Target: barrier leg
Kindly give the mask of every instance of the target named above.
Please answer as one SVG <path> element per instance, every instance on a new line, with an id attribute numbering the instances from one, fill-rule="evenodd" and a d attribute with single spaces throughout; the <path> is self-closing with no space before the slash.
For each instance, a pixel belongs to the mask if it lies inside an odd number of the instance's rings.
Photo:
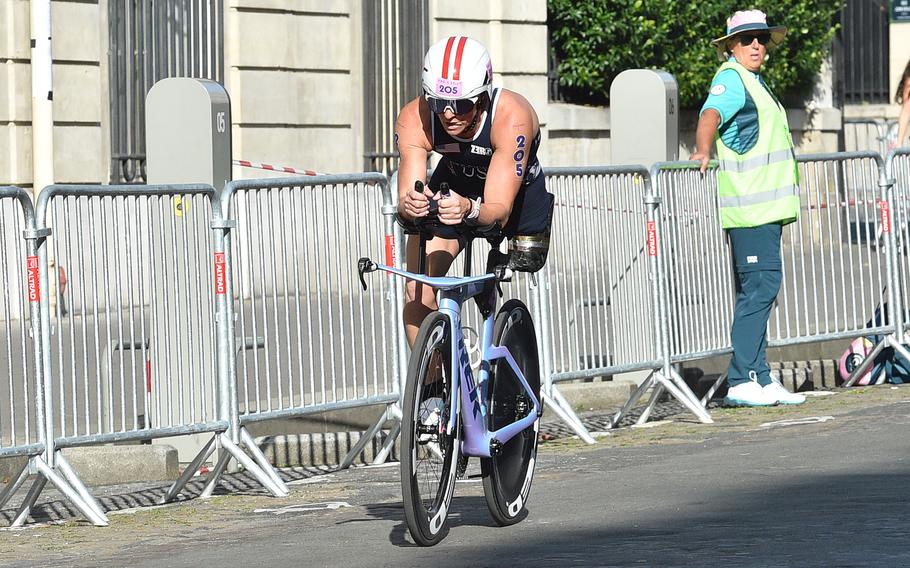
<path id="1" fill-rule="evenodd" d="M 393 446 L 400 434 L 402 426 L 401 420 L 398 420 L 390 431 L 390 433 L 381 449 L 377 454 L 372 463 L 372 465 L 379 465 L 384 463 L 387 461 Z"/>
<path id="2" fill-rule="evenodd" d="M 216 486 L 221 476 L 226 469 L 231 456 L 228 451 L 223 451 L 219 453 L 218 460 L 213 468 L 208 474 L 206 478 L 205 484 L 199 498 L 206 499 L 211 497 Z"/>
<path id="3" fill-rule="evenodd" d="M 694 396 L 687 386 L 679 387 L 670 379 L 664 377 L 662 373 L 656 373 L 655 378 L 661 384 L 681 403 L 685 406 L 703 423 L 708 424 L 713 423 L 713 420 L 705 408 L 698 402 L 693 401 Z"/>
<path id="4" fill-rule="evenodd" d="M 215 437 L 213 436 L 190 463 L 178 479 L 172 485 L 161 499 L 160 504 L 165 504 L 175 499 L 184 488 L 204 461 L 211 455 L 214 450 L 213 444 Z"/>
<path id="5" fill-rule="evenodd" d="M 105 511 L 101 505 L 88 490 L 59 449 L 56 453 L 55 463 L 69 484 L 82 498 L 88 506 L 92 507 L 101 517 L 105 517 Z"/>
<path id="6" fill-rule="evenodd" d="M 557 385 L 550 384 L 550 396 L 561 408 L 565 414 L 576 425 L 572 428 L 585 440 L 590 439 L 590 443 L 595 443 L 592 437 L 590 437 L 589 432 L 575 412 L 571 405 L 558 388 Z"/>
<path id="7" fill-rule="evenodd" d="M 241 441 L 261 468 L 269 477 L 277 487 L 281 489 L 286 494 L 290 493 L 283 481 L 278 475 L 274 467 L 270 464 L 265 456 L 245 427 L 241 427 L 240 430 Z"/>
<path id="8" fill-rule="evenodd" d="M 76 507 L 80 512 L 96 526 L 105 526 L 109 524 L 106 516 L 101 508 L 88 493 L 80 480 L 79 484 L 88 496 L 86 500 L 58 474 L 40 458 L 33 458 L 40 475 L 41 482 L 41 490 L 49 479 Z M 69 473 L 73 475 L 74 479 L 78 479 L 70 468 Z M 33 500 L 28 508 L 34 505 Z M 25 516 L 21 519 L 24 523 Z M 37 500 L 37 494 L 33 497 Z"/>
<path id="9" fill-rule="evenodd" d="M 0 510 L 8 501 L 19 489 L 29 476 L 28 466 L 30 460 L 26 460 L 22 467 L 15 477 L 7 485 L 1 493 L 0 491 Z"/>
<path id="10" fill-rule="evenodd" d="M 723 372 L 719 377 L 708 390 L 704 397 L 700 401 L 701 405 L 706 407 L 716 392 L 727 378 L 727 374 Z"/>
<path id="11" fill-rule="evenodd" d="M 32 485 L 18 511 L 11 525 L 13 527 L 18 527 L 23 525 L 27 519 L 39 495 L 46 485 L 47 479 L 43 474 L 40 473 Z"/>
<path id="12" fill-rule="evenodd" d="M 550 409 L 554 411 L 560 419 L 564 422 L 584 441 L 589 444 L 595 444 L 596 442 L 587 429 L 578 419 L 573 412 L 569 413 L 557 400 L 544 393 L 541 393 L 543 404 L 548 405 Z M 554 387 L 553 391 L 558 392 Z"/>
<path id="13" fill-rule="evenodd" d="M 893 346 L 896 352 L 900 353 L 904 357 L 910 360 L 910 351 L 901 343 L 895 339 L 891 341 L 893 341 Z"/>
<path id="14" fill-rule="evenodd" d="M 682 393 L 695 405 L 702 406 L 701 402 L 692 390 L 691 390 L 682 377 L 672 366 L 670 369 L 670 378 L 679 388 Z"/>
<path id="15" fill-rule="evenodd" d="M 645 424 L 648 420 L 661 395 L 665 390 L 662 384 L 658 384 L 653 390 L 650 398 L 644 410 L 636 422 L 638 426 Z"/>
<path id="16" fill-rule="evenodd" d="M 614 416 L 611 421 L 611 427 L 616 428 L 621 420 L 638 401 L 643 394 L 654 382 L 654 372 L 652 372 L 637 388 L 619 411 Z"/>
<path id="17" fill-rule="evenodd" d="M 363 451 L 366 446 L 377 434 L 381 428 L 390 418 L 387 406 L 378 419 L 360 438 L 347 454 L 338 466 L 339 470 L 347 469 L 351 466 L 359 454 Z"/>
<path id="18" fill-rule="evenodd" d="M 276 497 L 286 497 L 288 494 L 288 490 L 274 483 L 267 473 L 257 464 L 238 446 L 233 442 L 227 434 L 221 434 L 219 439 L 223 448 L 252 475 L 268 490 Z M 282 481 L 281 485 L 284 485 Z"/>
<path id="19" fill-rule="evenodd" d="M 891 346 L 892 336 L 888 336 L 874 346 L 873 350 L 866 356 L 860 364 L 853 372 L 848 379 L 843 385 L 845 387 L 852 387 L 858 379 L 871 367 L 874 361 L 884 348 Z"/>
<path id="20" fill-rule="evenodd" d="M 391 453 L 391 449 L 398 438 L 402 428 L 402 419 L 403 417 L 401 409 L 397 403 L 389 406 L 388 411 L 395 423 L 381 450 L 377 454 L 371 465 L 379 465 L 386 462 Z"/>

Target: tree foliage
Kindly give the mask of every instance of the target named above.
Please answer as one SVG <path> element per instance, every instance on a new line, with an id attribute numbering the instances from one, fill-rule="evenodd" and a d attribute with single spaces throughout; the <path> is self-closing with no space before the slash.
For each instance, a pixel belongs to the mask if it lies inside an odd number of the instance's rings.
<path id="1" fill-rule="evenodd" d="M 727 19 L 735 10 L 757 8 L 767 13 L 769 25 L 785 25 L 790 29 L 783 44 L 772 51 L 762 70 L 763 77 L 775 93 L 788 103 L 803 101 L 812 91 L 817 74 L 828 54 L 836 28 L 835 22 L 840 5 L 839 0 L 791 0 L 784 2 L 757 0 L 751 6 L 732 0 L 704 0 L 700 2 L 677 0 L 548 0 L 548 21 L 551 55 L 557 63 L 556 69 L 561 90 L 569 102 L 585 104 L 605 104 L 608 100 L 610 82 L 623 70 L 633 68 L 662 69 L 674 75 L 678 84 L 680 105 L 685 108 L 697 108 L 702 104 L 712 77 L 720 63 L 711 40 L 725 34 Z"/>

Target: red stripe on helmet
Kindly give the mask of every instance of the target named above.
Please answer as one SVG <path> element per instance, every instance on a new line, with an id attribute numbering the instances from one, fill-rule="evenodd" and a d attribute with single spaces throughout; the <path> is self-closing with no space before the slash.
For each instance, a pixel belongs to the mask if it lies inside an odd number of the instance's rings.
<path id="1" fill-rule="evenodd" d="M 457 37 L 453 36 L 448 39 L 444 53 L 442 68 L 442 78 L 448 78 L 448 73 L 449 63 L 452 47 L 456 38 Z"/>
<path id="2" fill-rule="evenodd" d="M 460 70 L 462 58 L 467 38 L 465 37 L 461 37 L 458 46 L 456 54 L 455 63 L 455 68 L 453 78 L 453 80 L 459 80 L 460 76 Z"/>

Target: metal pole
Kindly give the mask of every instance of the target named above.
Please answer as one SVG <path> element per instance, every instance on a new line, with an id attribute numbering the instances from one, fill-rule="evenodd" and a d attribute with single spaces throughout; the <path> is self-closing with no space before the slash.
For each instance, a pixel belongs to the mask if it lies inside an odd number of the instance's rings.
<path id="1" fill-rule="evenodd" d="M 236 349 L 233 328 L 233 289 L 231 261 L 231 228 L 236 226 L 236 221 L 228 220 L 232 191 L 229 183 L 212 201 L 215 264 L 214 271 L 215 277 L 217 356 L 217 380 L 219 397 L 219 419 L 228 421 L 230 440 L 236 444 L 240 444 L 240 426 L 236 384 Z"/>
<path id="2" fill-rule="evenodd" d="M 894 192 L 896 179 L 893 173 L 893 154 L 883 163 L 880 157 L 877 161 L 880 175 L 879 185 L 881 189 L 882 219 L 884 241 L 887 261 L 887 278 L 889 291 L 888 296 L 889 305 L 888 316 L 895 330 L 897 344 L 904 344 L 904 299 L 901 288 L 900 267 L 897 251 L 893 212 L 898 205 L 894 198 Z"/>
<path id="3" fill-rule="evenodd" d="M 37 200 L 38 194 L 43 187 L 54 184 L 53 146 L 53 89 L 52 66 L 51 15 L 51 0 L 31 0 L 30 7 L 31 37 L 32 132 L 33 199 Z"/>

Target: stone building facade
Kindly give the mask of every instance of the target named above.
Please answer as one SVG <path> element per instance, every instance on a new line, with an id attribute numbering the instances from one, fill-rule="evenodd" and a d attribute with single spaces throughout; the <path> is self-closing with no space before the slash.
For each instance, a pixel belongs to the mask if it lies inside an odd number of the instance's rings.
<path id="1" fill-rule="evenodd" d="M 292 166 L 333 173 L 364 170 L 364 95 L 372 86 L 364 83 L 364 58 L 372 54 L 364 39 L 363 4 L 354 0 L 223 0 L 224 81 L 232 100 L 233 158 Z M 496 84 L 522 92 L 538 110 L 544 134 L 541 156 L 544 165 L 589 165 L 610 163 L 610 130 L 609 109 L 548 102 L 546 0 L 428 0 L 429 42 L 451 34 L 469 34 L 487 44 L 493 58 Z M 54 160 L 56 182 L 108 183 L 111 178 L 111 103 L 121 95 L 110 87 L 110 3 L 136 0 L 53 0 Z M 0 90 L 0 184 L 32 186 L 31 105 L 29 27 L 29 0 L 4 0 L 0 5 L 0 58 L 4 88 Z M 818 95 L 811 108 L 791 111 L 791 124 L 801 151 L 836 151 L 842 113 L 832 107 L 830 88 L 823 73 Z M 891 55 L 892 75 L 896 80 L 910 54 L 909 35 L 900 33 L 907 24 L 893 24 Z M 695 117 L 681 117 L 681 157 L 691 148 Z M 873 109 L 848 109 L 844 114 L 896 113 L 896 105 Z M 262 177 L 264 172 L 236 166 L 234 177 Z"/>

